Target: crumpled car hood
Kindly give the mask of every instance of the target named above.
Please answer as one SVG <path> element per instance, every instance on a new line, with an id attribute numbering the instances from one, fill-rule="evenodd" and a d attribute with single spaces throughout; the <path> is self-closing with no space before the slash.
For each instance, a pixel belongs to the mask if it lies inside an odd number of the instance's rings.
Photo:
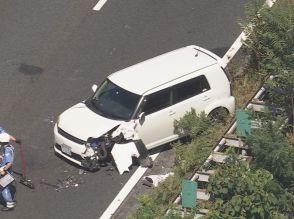
<path id="1" fill-rule="evenodd" d="M 59 120 L 58 127 L 60 128 L 69 134 L 82 140 L 86 141 L 90 137 L 98 137 L 104 134 L 116 126 L 120 125 L 124 121 L 114 120 L 103 117 L 89 109 L 84 103 L 79 103 L 65 111 L 59 116 Z"/>

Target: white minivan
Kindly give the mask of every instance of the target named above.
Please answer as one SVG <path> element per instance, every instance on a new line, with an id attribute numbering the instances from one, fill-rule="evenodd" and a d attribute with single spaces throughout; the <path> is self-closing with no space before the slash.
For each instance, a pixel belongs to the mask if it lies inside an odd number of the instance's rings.
<path id="1" fill-rule="evenodd" d="M 77 164 L 83 166 L 83 160 L 91 158 L 95 152 L 87 149 L 86 143 L 89 137 L 97 138 L 113 131 L 121 124 L 132 121 L 135 125 L 136 132 L 148 150 L 180 138 L 174 131 L 174 120 L 179 119 L 193 107 L 198 113 L 203 111 L 208 115 L 216 118 L 220 110 L 230 113 L 234 113 L 235 107 L 235 99 L 231 93 L 230 79 L 220 64 L 220 58 L 211 52 L 197 46 L 191 45 L 155 57 L 111 74 L 99 86 L 93 85 L 94 94 L 88 99 L 69 108 L 60 115 L 54 129 L 55 143 L 54 148 L 56 153 Z"/>

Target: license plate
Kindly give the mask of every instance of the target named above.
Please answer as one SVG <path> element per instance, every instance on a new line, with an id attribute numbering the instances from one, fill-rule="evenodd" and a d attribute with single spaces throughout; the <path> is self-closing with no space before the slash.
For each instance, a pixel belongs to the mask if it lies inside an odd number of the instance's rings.
<path id="1" fill-rule="evenodd" d="M 66 154 L 71 155 L 71 147 L 68 146 L 64 144 L 62 144 L 61 147 L 62 152 Z"/>

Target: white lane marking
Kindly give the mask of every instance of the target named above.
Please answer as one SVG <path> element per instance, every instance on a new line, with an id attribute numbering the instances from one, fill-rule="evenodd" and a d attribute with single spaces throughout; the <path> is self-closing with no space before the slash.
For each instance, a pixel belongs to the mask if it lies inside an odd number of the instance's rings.
<path id="1" fill-rule="evenodd" d="M 247 39 L 247 38 L 244 32 L 242 32 L 229 49 L 221 60 L 220 63 L 223 68 L 225 68 L 230 61 L 241 47 L 242 46 L 242 42 Z M 265 4 L 269 7 L 272 7 L 276 0 L 266 0 Z"/>
<path id="2" fill-rule="evenodd" d="M 130 192 L 140 179 L 141 179 L 145 172 L 148 168 L 140 167 L 136 170 L 136 171 L 131 177 L 121 190 L 117 195 L 112 202 L 104 212 L 100 218 L 101 219 L 107 219 L 112 218 L 113 215 Z M 150 156 L 152 159 L 154 161 L 160 153 L 155 154 Z"/>
<path id="3" fill-rule="evenodd" d="M 97 4 L 94 6 L 93 10 L 98 11 L 100 10 L 107 1 L 108 0 L 99 0 Z"/>

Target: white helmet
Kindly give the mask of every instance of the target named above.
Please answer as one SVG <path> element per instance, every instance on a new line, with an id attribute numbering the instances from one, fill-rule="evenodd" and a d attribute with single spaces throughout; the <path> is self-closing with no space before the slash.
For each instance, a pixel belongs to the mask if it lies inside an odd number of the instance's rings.
<path id="1" fill-rule="evenodd" d="M 0 136 L 0 143 L 8 143 L 10 140 L 10 135 L 6 133 L 1 133 Z"/>

